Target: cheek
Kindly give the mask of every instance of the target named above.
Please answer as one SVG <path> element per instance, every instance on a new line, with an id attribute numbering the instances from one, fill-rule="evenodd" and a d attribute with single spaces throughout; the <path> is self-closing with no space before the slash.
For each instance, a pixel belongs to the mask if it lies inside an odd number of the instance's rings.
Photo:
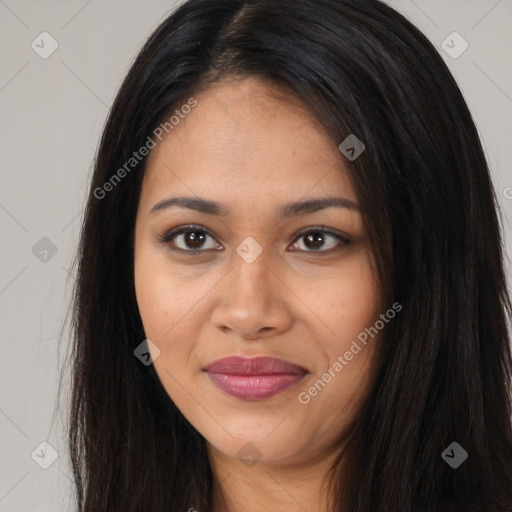
<path id="1" fill-rule="evenodd" d="M 174 387 L 174 380 L 169 376 L 175 376 L 180 382 L 192 378 L 189 369 L 198 365 L 194 358 L 196 345 L 207 314 L 204 310 L 205 298 L 216 282 L 213 276 L 204 275 L 191 279 L 190 273 L 171 264 L 165 255 L 141 247 L 135 258 L 135 284 L 137 301 L 146 337 L 158 347 L 160 354 L 154 361 L 155 369 L 163 381 L 167 382 L 168 392 Z"/>
<path id="2" fill-rule="evenodd" d="M 161 350 L 161 356 L 155 360 L 155 367 L 159 364 L 162 355 L 166 353 L 171 344 L 169 340 L 177 340 L 174 344 L 174 351 L 183 351 L 183 341 L 178 340 L 175 336 L 176 325 L 179 325 L 179 319 L 184 316 L 187 300 L 177 300 L 176 296 L 179 292 L 179 288 L 166 267 L 154 254 L 140 246 L 136 252 L 134 273 L 136 297 L 140 314 L 146 337 L 152 341 Z"/>
<path id="3" fill-rule="evenodd" d="M 325 407 L 343 411 L 334 415 L 339 419 L 350 413 L 354 414 L 358 401 L 367 391 L 372 379 L 372 362 L 378 342 L 378 335 L 369 335 L 367 329 L 373 326 L 383 311 L 379 311 L 380 293 L 373 269 L 369 253 L 362 253 L 349 264 L 338 270 L 330 283 L 317 288 L 316 300 L 318 315 L 329 328 L 328 334 L 321 337 L 325 359 L 325 365 L 315 377 L 315 381 L 309 381 L 309 386 L 323 377 L 328 383 L 313 407 Z M 340 408 L 340 403 L 344 403 L 345 407 Z M 323 389 L 320 384 L 318 388 Z"/>
<path id="4" fill-rule="evenodd" d="M 183 272 L 178 272 L 175 266 L 171 265 L 165 254 L 141 246 L 136 252 L 135 259 L 135 285 L 137 302 L 147 338 L 153 337 L 157 340 L 164 341 L 168 338 L 173 338 L 176 327 L 181 321 L 194 313 L 194 306 L 207 291 L 208 287 L 205 280 L 192 280 Z"/>
<path id="5" fill-rule="evenodd" d="M 143 271 L 139 276 L 145 275 L 145 279 L 139 279 L 136 288 L 139 309 L 146 337 L 160 350 L 156 356 L 152 351 L 153 366 L 168 395 L 175 401 L 180 402 L 180 383 L 185 384 L 188 378 L 187 365 L 194 345 L 193 341 L 195 332 L 183 332 L 184 325 L 190 327 L 190 322 L 184 310 L 185 306 L 182 301 L 175 301 L 176 288 L 172 280 L 159 273 L 158 278 Z"/>
<path id="6" fill-rule="evenodd" d="M 366 328 L 374 323 L 379 314 L 380 293 L 368 253 L 364 251 L 358 251 L 350 260 L 345 262 L 332 273 L 310 283 L 304 293 L 304 297 L 311 306 L 312 312 L 322 321 L 318 323 L 323 333 L 324 347 L 330 358 L 342 350 L 347 350 L 346 346 L 350 346 L 352 340 Z"/>
<path id="7" fill-rule="evenodd" d="M 155 341 L 162 340 L 169 329 L 171 329 L 174 322 L 174 316 L 172 306 L 172 283 L 163 275 L 156 272 L 154 268 L 149 265 L 145 265 L 143 260 L 136 266 L 135 273 L 135 284 L 137 301 L 146 336 Z"/>

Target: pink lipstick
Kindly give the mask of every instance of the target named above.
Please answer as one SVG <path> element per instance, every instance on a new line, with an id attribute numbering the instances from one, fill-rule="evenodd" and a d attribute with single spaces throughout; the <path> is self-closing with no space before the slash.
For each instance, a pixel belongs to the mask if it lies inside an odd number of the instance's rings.
<path id="1" fill-rule="evenodd" d="M 206 368 L 209 378 L 219 389 L 232 396 L 245 400 L 260 400 L 268 398 L 294 386 L 300 382 L 308 372 L 304 368 L 284 360 L 270 357 L 262 357 L 246 358 L 234 356 L 216 360 Z"/>

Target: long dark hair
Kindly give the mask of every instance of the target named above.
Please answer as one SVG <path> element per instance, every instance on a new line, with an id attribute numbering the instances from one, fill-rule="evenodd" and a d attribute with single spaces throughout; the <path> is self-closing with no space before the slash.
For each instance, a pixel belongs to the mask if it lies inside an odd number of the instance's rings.
<path id="1" fill-rule="evenodd" d="M 393 9 L 376 0 L 189 0 L 168 17 L 149 38 L 128 73 L 109 114 L 96 159 L 77 258 L 77 276 L 73 307 L 72 384 L 69 443 L 76 488 L 77 509 L 81 512 L 210 511 L 213 480 L 204 440 L 166 394 L 152 365 L 142 365 L 133 351 L 145 338 L 134 292 L 133 233 L 146 158 L 142 158 L 120 181 L 118 172 L 174 110 L 213 82 L 229 76 L 256 76 L 279 84 L 296 94 L 320 121 L 337 144 L 353 133 L 367 146 L 356 161 L 346 161 L 371 242 L 386 306 L 398 301 L 403 307 L 398 318 L 385 327 L 376 357 L 378 368 L 373 386 L 352 429 L 349 446 L 331 470 L 332 510 L 358 512 L 512 511 L 511 351 L 507 326 L 512 310 L 506 287 L 498 207 L 478 133 L 459 88 L 438 53 L 424 35 Z M 454 441 L 468 453 L 468 459 L 455 470 L 440 455 Z"/>

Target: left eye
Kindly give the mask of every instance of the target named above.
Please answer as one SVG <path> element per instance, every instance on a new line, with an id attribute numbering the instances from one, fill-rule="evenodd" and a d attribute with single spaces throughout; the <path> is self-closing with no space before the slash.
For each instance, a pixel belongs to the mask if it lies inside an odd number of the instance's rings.
<path id="1" fill-rule="evenodd" d="M 208 231 L 196 226 L 182 226 L 167 233 L 159 240 L 163 243 L 170 245 L 172 249 L 185 252 L 201 252 L 204 250 L 220 250 L 223 248 Z M 316 252 L 330 252 L 334 250 L 341 250 L 342 247 L 349 244 L 350 240 L 337 233 L 318 228 L 313 228 L 298 234 L 291 246 L 293 251 Z M 211 239 L 208 244 L 208 239 Z"/>
<path id="2" fill-rule="evenodd" d="M 196 228 L 193 226 L 185 226 L 183 227 L 172 231 L 163 237 L 162 242 L 169 243 L 173 240 L 172 246 L 178 250 L 186 251 L 190 252 L 197 251 L 201 249 L 219 249 L 220 245 L 216 242 L 210 234 L 204 230 Z M 205 240 L 209 237 L 213 240 L 209 247 L 204 245 Z"/>
<path id="3" fill-rule="evenodd" d="M 301 233 L 292 245 L 297 250 L 304 250 L 307 252 L 329 252 L 333 250 L 338 250 L 349 243 L 349 240 L 339 234 L 321 229 L 313 229 Z M 300 247 L 306 247 L 306 250 Z"/>

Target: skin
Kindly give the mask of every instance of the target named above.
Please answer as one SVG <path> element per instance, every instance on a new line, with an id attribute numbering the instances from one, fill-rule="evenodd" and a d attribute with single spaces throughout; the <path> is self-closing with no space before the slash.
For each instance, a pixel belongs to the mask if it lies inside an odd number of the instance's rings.
<path id="1" fill-rule="evenodd" d="M 357 202 L 343 159 L 336 145 L 303 104 L 286 90 L 256 77 L 224 80 L 194 96 L 199 104 L 151 151 L 141 192 L 135 230 L 135 281 L 137 300 L 146 335 L 161 352 L 152 351 L 155 369 L 170 398 L 207 441 L 211 465 L 215 478 L 214 511 L 327 511 L 323 481 L 340 448 L 340 441 L 368 390 L 374 373 L 372 363 L 378 336 L 373 339 L 307 404 L 300 403 L 297 396 L 312 386 L 350 347 L 353 340 L 382 314 L 372 255 L 359 210 L 331 207 L 289 218 L 276 215 L 276 206 L 305 199 L 334 196 Z M 310 373 L 299 385 L 264 400 L 246 401 L 225 394 L 210 381 L 205 366 L 217 359 L 231 355 L 279 357 L 304 367 Z M 230 214 L 221 216 L 175 206 L 149 213 L 154 204 L 173 196 L 198 196 L 224 205 Z M 197 254 L 173 251 L 172 246 L 190 251 L 195 247 L 190 235 L 179 235 L 166 243 L 158 240 L 172 229 L 189 223 L 209 231 Z M 349 245 L 325 233 L 317 248 L 298 230 L 323 226 L 351 238 Z M 256 260 L 249 264 L 235 250 L 248 235 L 255 239 L 263 251 Z M 248 465 L 236 455 L 245 446 L 258 462 Z"/>

